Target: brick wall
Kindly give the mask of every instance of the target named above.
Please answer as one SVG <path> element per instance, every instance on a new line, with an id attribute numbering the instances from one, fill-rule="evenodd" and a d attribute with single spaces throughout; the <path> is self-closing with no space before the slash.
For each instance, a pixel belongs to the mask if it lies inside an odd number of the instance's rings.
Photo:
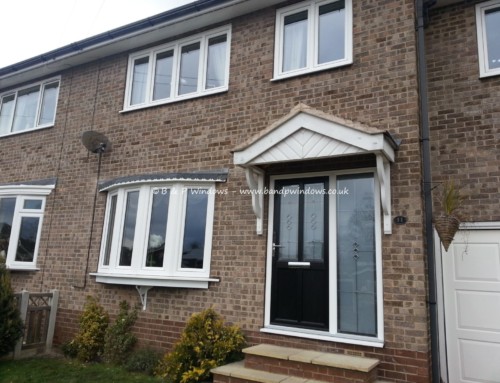
<path id="1" fill-rule="evenodd" d="M 38 262 L 41 270 L 35 273 L 13 273 L 15 289 L 44 290 L 61 289 L 60 308 L 56 335 L 58 343 L 68 339 L 76 329 L 76 320 L 87 295 L 95 295 L 112 313 L 116 313 L 119 300 L 140 301 L 134 287 L 97 284 L 85 271 L 93 272 L 97 269 L 106 195 L 98 194 L 92 241 L 89 252 L 90 225 L 97 172 L 97 156 L 87 152 L 80 142 L 81 132 L 92 129 L 103 133 L 112 141 L 113 149 L 102 157 L 101 179 L 153 172 L 172 172 L 230 168 L 228 183 L 217 186 L 230 192 L 216 198 L 211 274 L 221 279 L 220 283 L 211 283 L 208 290 L 154 288 L 148 292 L 148 310 L 140 313 L 136 331 L 143 344 L 168 349 L 190 314 L 213 305 L 228 321 L 240 324 L 254 342 L 265 341 L 376 356 L 383 359 L 383 376 L 388 379 L 413 382 L 428 381 L 428 341 L 425 271 L 421 217 L 419 139 L 413 0 L 364 0 L 354 2 L 354 63 L 350 66 L 271 83 L 273 67 L 275 10 L 268 9 L 233 20 L 230 83 L 227 93 L 130 112 L 122 113 L 128 54 L 116 55 L 63 73 L 55 128 L 0 139 L 2 147 L 16 148 L 11 155 L 0 158 L 2 183 L 58 176 L 58 186 L 48 200 Z M 322 111 L 389 131 L 403 141 L 392 169 L 392 214 L 408 216 L 407 225 L 393 227 L 393 235 L 383 235 L 385 348 L 381 349 L 261 335 L 259 331 L 264 321 L 266 236 L 256 236 L 250 196 L 240 195 L 239 190 L 247 188 L 243 170 L 233 167 L 231 150 L 286 114 L 300 102 Z"/>

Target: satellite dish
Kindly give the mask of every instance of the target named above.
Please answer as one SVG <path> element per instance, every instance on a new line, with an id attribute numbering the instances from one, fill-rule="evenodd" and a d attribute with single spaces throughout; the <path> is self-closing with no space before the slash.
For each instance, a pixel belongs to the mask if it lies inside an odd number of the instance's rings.
<path id="1" fill-rule="evenodd" d="M 87 131 L 82 134 L 81 139 L 82 143 L 90 152 L 95 153 L 100 153 L 109 152 L 111 149 L 111 144 L 107 137 L 103 134 L 95 131 Z"/>

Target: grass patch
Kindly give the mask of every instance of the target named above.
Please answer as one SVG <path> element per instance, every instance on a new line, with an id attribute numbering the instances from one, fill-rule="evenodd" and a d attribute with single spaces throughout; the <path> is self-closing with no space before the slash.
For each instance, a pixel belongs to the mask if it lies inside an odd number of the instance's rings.
<path id="1" fill-rule="evenodd" d="M 142 374 L 129 372 L 122 368 L 104 364 L 86 364 L 73 360 L 61 358 L 32 358 L 34 359 L 12 360 L 4 360 L 0 361 L 0 383 L 83 383 L 92 382 L 115 383 L 129 383 L 133 382 L 150 383 L 158 383 L 162 381 L 157 378 L 152 377 Z"/>

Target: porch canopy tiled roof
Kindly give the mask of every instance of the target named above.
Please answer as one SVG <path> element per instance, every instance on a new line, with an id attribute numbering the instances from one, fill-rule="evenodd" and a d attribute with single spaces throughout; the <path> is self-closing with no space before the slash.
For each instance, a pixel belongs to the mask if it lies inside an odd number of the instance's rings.
<path id="1" fill-rule="evenodd" d="M 252 191 L 252 202 L 254 211 L 257 217 L 257 232 L 262 235 L 262 216 L 264 176 L 264 172 L 260 166 L 269 164 L 286 162 L 338 157 L 371 153 L 375 155 L 377 174 L 380 187 L 381 202 L 384 218 L 384 233 L 391 233 L 391 223 L 390 162 L 395 162 L 395 153 L 399 145 L 389 132 L 327 114 L 303 104 L 299 104 L 287 115 L 275 122 L 248 141 L 240 145 L 233 150 L 234 164 L 245 168 L 248 185 Z"/>

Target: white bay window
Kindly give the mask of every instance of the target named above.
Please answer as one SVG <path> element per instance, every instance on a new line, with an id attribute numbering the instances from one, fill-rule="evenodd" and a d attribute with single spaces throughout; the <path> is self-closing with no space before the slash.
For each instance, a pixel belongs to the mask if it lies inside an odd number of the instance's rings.
<path id="1" fill-rule="evenodd" d="M 21 185 L 0 185 L 0 257 L 4 258 L 8 268 L 16 270 L 37 270 L 36 266 L 37 258 L 39 252 L 40 238 L 45 208 L 46 196 L 52 191 L 56 183 L 52 180 L 46 180 L 39 183 L 29 183 Z"/>
<path id="2" fill-rule="evenodd" d="M 206 288 L 210 279 L 210 264 L 214 202 L 216 190 L 214 182 L 188 182 L 171 182 L 159 184 L 139 184 L 109 189 L 107 207 L 98 272 L 95 274 L 98 282 L 152 286 Z"/>

